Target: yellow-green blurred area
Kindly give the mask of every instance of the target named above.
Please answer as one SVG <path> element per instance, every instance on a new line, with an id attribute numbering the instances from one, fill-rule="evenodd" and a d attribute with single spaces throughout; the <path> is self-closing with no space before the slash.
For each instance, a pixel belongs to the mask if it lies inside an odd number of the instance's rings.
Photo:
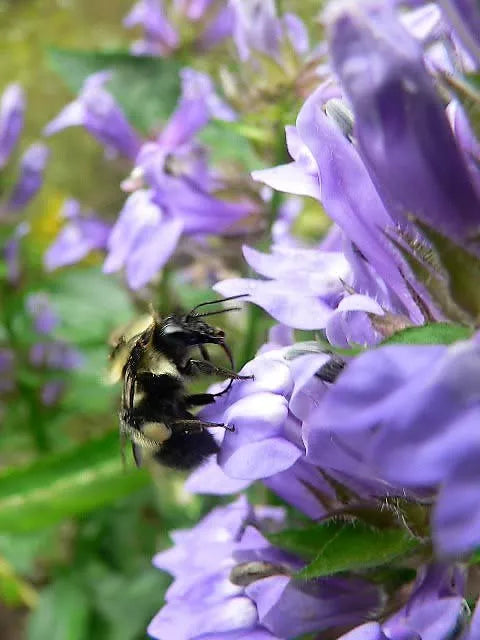
<path id="1" fill-rule="evenodd" d="M 71 196 L 113 223 L 126 197 L 118 186 L 133 168 L 126 160 L 108 160 L 101 145 L 77 126 L 46 139 L 51 154 L 42 191 L 17 218 L 28 220 L 32 229 L 21 247 L 22 278 L 15 287 L 6 283 L 4 260 L 0 260 L 0 526 L 0 640 L 138 640 L 146 637 L 146 625 L 160 608 L 169 578 L 151 566 L 152 555 L 169 544 L 168 531 L 193 525 L 217 500 L 185 494 L 182 473 L 160 471 L 155 475 L 136 469 L 129 454 L 125 470 L 120 455 L 117 416 L 120 389 L 105 384 L 109 334 L 146 307 L 150 297 L 163 313 L 172 306 L 191 307 L 213 295 L 205 275 L 210 265 L 194 264 L 186 278 L 172 263 L 148 294 L 134 295 L 126 289 L 121 275 L 107 276 L 101 270 L 102 255 L 93 255 L 76 265 L 48 273 L 43 269 L 43 254 L 61 227 L 60 207 Z M 11 82 L 21 83 L 27 98 L 25 129 L 0 181 L 6 192 L 16 179 L 19 158 L 30 143 L 41 139 L 44 128 L 74 96 L 67 74 L 54 72 L 51 50 L 127 52 L 132 40 L 140 34 L 126 32 L 121 23 L 133 0 L 0 0 L 0 92 Z M 230 155 L 245 162 L 244 173 L 248 182 L 248 170 L 286 160 L 282 124 L 293 121 L 299 106 L 293 97 L 285 108 L 281 121 L 269 122 L 269 114 L 282 112 L 276 101 L 270 105 L 229 136 L 220 129 L 207 131 L 204 139 L 214 159 Z M 31 293 L 47 294 L 60 321 L 52 337 L 75 347 L 83 358 L 79 369 L 62 373 L 65 391 L 53 407 L 43 404 L 40 391 L 50 379 L 48 371 L 33 368 L 30 355 L 39 337 L 26 310 Z M 239 363 L 251 358 L 264 338 L 271 319 L 253 305 L 251 310 L 231 317 L 221 316 L 219 324 L 226 322 Z M 294 231 L 315 241 L 324 231 L 326 220 L 319 215 L 319 205 L 311 200 L 306 205 Z M 318 26 L 313 17 L 320 8 L 317 0 L 283 0 L 278 7 L 310 17 L 309 29 L 314 34 Z M 148 110 L 149 121 L 166 119 L 173 108 L 159 86 L 160 97 L 158 114 L 155 100 L 139 107 Z M 3 388 L 1 358 L 5 348 L 16 353 L 12 388 Z M 239 239 L 222 248 L 222 241 L 216 237 L 210 246 L 218 263 L 227 252 L 239 254 L 236 264 L 243 265 Z M 269 128 L 263 139 L 275 144 L 263 155 L 257 151 L 265 132 L 258 125 L 262 117 Z M 15 219 L 0 228 L 1 243 L 5 242 L 17 224 Z M 180 61 L 165 62 L 170 74 L 191 61 L 185 54 Z M 124 100 L 135 110 L 135 94 L 123 86 Z M 147 60 L 149 73 L 163 61 Z M 141 89 L 148 91 L 148 73 Z M 271 71 L 282 77 L 279 65 Z M 215 52 L 217 68 L 223 60 Z"/>
<path id="2" fill-rule="evenodd" d="M 20 82 L 25 89 L 28 104 L 23 145 L 41 136 L 42 129 L 72 97 L 62 81 L 49 67 L 46 52 L 50 46 L 89 50 L 94 49 L 124 49 L 128 47 L 130 36 L 122 27 L 122 19 L 132 4 L 129 0 L 109 0 L 104 2 L 88 0 L 0 0 L 0 88 L 11 82 Z M 121 168 L 105 161 L 103 149 L 82 131 L 73 128 L 48 141 L 52 151 L 45 197 L 53 191 L 72 195 L 92 207 L 101 210 L 108 210 L 112 202 L 121 203 L 118 185 Z"/>

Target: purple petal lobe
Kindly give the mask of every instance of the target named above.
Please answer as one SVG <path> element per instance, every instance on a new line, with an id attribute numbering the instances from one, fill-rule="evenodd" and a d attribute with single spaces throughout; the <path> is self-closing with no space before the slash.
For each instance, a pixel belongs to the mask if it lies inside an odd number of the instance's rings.
<path id="1" fill-rule="evenodd" d="M 43 184 L 44 171 L 49 157 L 49 150 L 47 146 L 41 143 L 33 143 L 26 151 L 22 157 L 20 164 L 20 174 L 6 205 L 7 210 L 12 211 L 17 211 L 24 208 L 35 195 Z"/>
<path id="2" fill-rule="evenodd" d="M 0 169 L 5 166 L 17 142 L 23 127 L 25 107 L 25 98 L 22 88 L 16 84 L 10 84 L 4 91 L 0 100 Z"/>
<path id="3" fill-rule="evenodd" d="M 183 229 L 183 223 L 178 219 L 173 218 L 164 220 L 158 227 L 152 230 L 146 229 L 140 235 L 137 240 L 137 245 L 130 254 L 127 263 L 127 281 L 132 289 L 139 289 L 150 281 L 166 263 L 176 248 Z"/>
<path id="4" fill-rule="evenodd" d="M 190 640 L 195 637 L 212 632 L 223 633 L 255 626 L 257 621 L 256 608 L 250 599 L 245 597 L 237 597 L 206 607 L 201 601 L 194 605 L 191 601 L 184 604 L 179 602 L 167 603 L 151 622 L 147 630 L 150 636 L 162 640 Z"/>
<path id="5" fill-rule="evenodd" d="M 396 19 L 390 8 L 382 6 L 371 18 L 363 8 L 356 6 L 354 10 L 339 12 L 330 29 L 333 59 L 335 67 L 353 107 L 355 118 L 355 130 L 361 155 L 378 190 L 393 216 L 399 222 L 406 221 L 408 215 L 412 215 L 452 237 L 464 241 L 480 227 L 479 202 L 466 167 L 433 84 L 423 62 L 423 51 Z"/>
<path id="6" fill-rule="evenodd" d="M 241 294 L 249 294 L 249 301 L 256 304 L 266 310 L 276 320 L 288 326 L 300 329 L 312 329 L 324 327 L 332 312 L 331 308 L 319 300 L 317 296 L 309 292 L 302 292 L 293 284 L 289 286 L 275 281 L 262 281 L 251 279 L 231 279 L 222 281 L 214 286 L 214 290 L 226 296 Z"/>
<path id="7" fill-rule="evenodd" d="M 185 490 L 192 493 L 220 495 L 226 495 L 239 492 L 249 486 L 251 479 L 238 479 L 228 476 L 217 463 L 216 459 L 212 455 L 201 467 L 190 474 L 184 486 Z"/>

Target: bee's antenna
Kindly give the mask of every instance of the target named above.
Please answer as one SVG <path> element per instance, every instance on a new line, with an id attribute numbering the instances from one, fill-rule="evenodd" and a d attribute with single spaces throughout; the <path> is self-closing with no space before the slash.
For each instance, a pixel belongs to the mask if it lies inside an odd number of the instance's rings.
<path id="1" fill-rule="evenodd" d="M 232 308 L 227 308 L 216 311 L 209 312 L 200 314 L 196 314 L 195 317 L 198 318 L 206 317 L 220 314 L 232 311 L 239 311 L 242 309 L 239 307 L 230 307 Z"/>
<path id="2" fill-rule="evenodd" d="M 197 305 L 187 314 L 187 318 L 188 318 L 198 309 L 204 306 L 221 303 L 224 302 L 249 296 L 249 294 L 240 294 L 238 295 L 232 296 L 221 299 L 208 301 L 201 303 Z"/>

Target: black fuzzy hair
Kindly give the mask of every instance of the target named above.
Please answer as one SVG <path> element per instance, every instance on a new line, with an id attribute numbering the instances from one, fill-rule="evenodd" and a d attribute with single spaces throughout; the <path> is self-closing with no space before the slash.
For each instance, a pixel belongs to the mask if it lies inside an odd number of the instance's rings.
<path id="1" fill-rule="evenodd" d="M 193 470 L 199 466 L 211 455 L 218 452 L 219 448 L 212 434 L 206 430 L 189 432 L 181 431 L 172 433 L 172 435 L 162 446 L 160 450 L 155 453 L 155 459 L 161 464 L 167 467 L 179 470 Z"/>

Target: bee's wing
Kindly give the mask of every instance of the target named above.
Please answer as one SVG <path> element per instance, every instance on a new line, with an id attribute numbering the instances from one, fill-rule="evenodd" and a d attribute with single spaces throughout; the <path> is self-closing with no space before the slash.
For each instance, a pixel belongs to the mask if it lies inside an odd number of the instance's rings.
<path id="1" fill-rule="evenodd" d="M 151 326 L 153 321 L 151 315 L 146 315 L 110 335 L 110 344 L 112 348 L 110 354 L 110 362 L 107 380 L 110 384 L 114 384 L 120 381 L 133 349 L 137 343 L 141 335 Z"/>

